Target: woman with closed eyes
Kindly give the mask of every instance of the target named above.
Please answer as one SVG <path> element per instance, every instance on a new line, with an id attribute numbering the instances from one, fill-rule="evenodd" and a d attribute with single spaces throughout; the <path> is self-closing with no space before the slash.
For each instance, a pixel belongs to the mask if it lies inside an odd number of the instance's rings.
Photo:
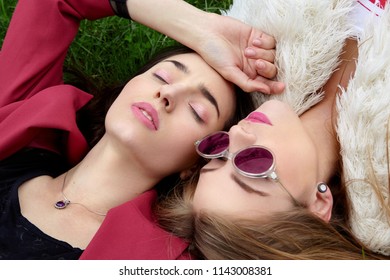
<path id="1" fill-rule="evenodd" d="M 176 27 L 176 15 L 181 13 L 190 23 L 193 16 L 219 27 L 219 16 L 204 13 L 181 1 L 129 1 L 86 0 L 78 1 L 47 0 L 43 1 L 22 0 L 18 3 L 0 54 L 0 129 L 2 133 L 0 163 L 1 209 L 0 224 L 0 259 L 67 259 L 90 258 L 163 259 L 188 258 L 186 242 L 170 235 L 155 225 L 151 206 L 156 198 L 156 192 L 152 188 L 165 178 L 174 174 L 186 179 L 197 166 L 199 157 L 193 149 L 194 141 L 216 130 L 226 129 L 252 107 L 251 97 L 221 75 L 239 80 L 245 90 L 259 89 L 268 92 L 277 92 L 284 88 L 282 84 L 260 76 L 275 76 L 272 53 L 275 41 L 269 36 L 234 20 L 223 17 L 222 21 L 248 31 L 237 35 L 231 33 L 225 38 L 238 44 L 225 48 L 221 55 L 229 56 L 221 62 L 206 49 L 198 46 L 196 36 L 207 37 L 202 31 L 184 32 L 186 20 Z M 210 65 L 197 53 L 187 47 L 178 47 L 161 54 L 147 65 L 112 96 L 104 96 L 88 105 L 99 109 L 100 118 L 83 111 L 80 116 L 84 133 L 85 121 L 84 116 L 89 116 L 98 128 L 85 139 L 76 122 L 76 112 L 92 99 L 89 94 L 62 82 L 62 64 L 67 50 L 77 31 L 79 21 L 84 18 L 93 19 L 114 15 L 114 11 L 125 17 L 130 17 L 152 27 L 157 26 L 183 43 L 195 48 L 207 59 Z M 163 2 L 169 12 L 161 16 L 160 21 L 149 17 Z M 217 27 L 213 44 L 223 43 L 225 35 L 219 32 Z M 238 41 L 245 42 L 247 48 L 241 52 Z M 148 19 L 142 16 L 148 9 Z"/>

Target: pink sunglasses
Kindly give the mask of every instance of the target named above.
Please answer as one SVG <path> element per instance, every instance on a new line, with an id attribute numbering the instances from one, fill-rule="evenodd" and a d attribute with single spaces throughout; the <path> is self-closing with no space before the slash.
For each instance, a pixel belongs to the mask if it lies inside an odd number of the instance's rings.
<path id="1" fill-rule="evenodd" d="M 255 145 L 244 148 L 232 154 L 228 150 L 230 142 L 228 133 L 224 131 L 220 131 L 211 134 L 195 142 L 196 150 L 198 154 L 204 158 L 209 159 L 223 158 L 231 160 L 236 171 L 243 176 L 251 178 L 267 178 L 279 183 L 282 188 L 288 193 L 296 205 L 301 205 L 290 193 L 279 180 L 275 170 L 275 161 L 273 153 L 266 147 Z"/>

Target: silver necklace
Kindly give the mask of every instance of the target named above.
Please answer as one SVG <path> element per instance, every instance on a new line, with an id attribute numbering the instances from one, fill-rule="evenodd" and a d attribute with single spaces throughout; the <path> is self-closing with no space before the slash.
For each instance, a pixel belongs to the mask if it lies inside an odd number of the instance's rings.
<path id="1" fill-rule="evenodd" d="M 63 199 L 56 202 L 54 205 L 55 208 L 61 210 L 61 209 L 65 209 L 68 205 L 73 204 L 77 204 L 83 207 L 88 211 L 97 215 L 102 216 L 106 216 L 107 213 L 103 213 L 91 210 L 83 204 L 75 202 L 71 202 L 65 195 L 63 191 L 64 191 L 64 189 L 68 172 L 66 172 L 63 181 L 61 191 L 62 197 L 63 195 Z"/>

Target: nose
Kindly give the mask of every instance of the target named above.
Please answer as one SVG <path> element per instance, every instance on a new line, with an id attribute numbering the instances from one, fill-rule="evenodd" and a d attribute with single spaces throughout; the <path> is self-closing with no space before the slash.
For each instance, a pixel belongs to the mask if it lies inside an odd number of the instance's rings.
<path id="1" fill-rule="evenodd" d="M 159 98 L 164 107 L 167 112 L 172 112 L 175 108 L 180 102 L 180 100 L 184 99 L 185 91 L 186 93 L 188 89 L 183 85 L 179 84 L 168 84 L 162 86 L 156 96 L 158 98 Z"/>
<path id="2" fill-rule="evenodd" d="M 257 139 L 255 135 L 249 132 L 245 131 L 245 128 L 241 126 L 237 125 L 234 125 L 229 131 L 229 142 L 230 140 L 229 149 L 230 153 L 234 153 L 241 149 L 255 144 Z"/>

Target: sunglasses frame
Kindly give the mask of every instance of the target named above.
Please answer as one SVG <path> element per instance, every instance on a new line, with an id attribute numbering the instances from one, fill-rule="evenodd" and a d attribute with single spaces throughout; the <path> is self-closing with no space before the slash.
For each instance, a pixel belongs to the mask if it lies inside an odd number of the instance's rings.
<path id="1" fill-rule="evenodd" d="M 221 158 L 230 159 L 237 172 L 247 177 L 252 178 L 269 178 L 273 180 L 278 180 L 278 177 L 275 171 L 275 157 L 272 151 L 265 147 L 260 145 L 253 145 L 244 148 L 234 153 L 229 153 L 228 145 L 224 150 L 219 153 L 211 155 L 203 153 L 199 149 L 199 145 L 205 140 L 217 134 L 223 134 L 229 137 L 228 133 L 224 131 L 220 131 L 208 135 L 201 139 L 196 141 L 195 144 L 197 153 L 204 158 L 208 159 L 212 159 Z M 269 153 L 272 157 L 272 164 L 266 171 L 259 173 L 253 173 L 247 172 L 239 168 L 235 163 L 235 159 L 240 153 L 252 148 L 264 150 Z"/>
<path id="2" fill-rule="evenodd" d="M 229 153 L 229 145 L 224 150 L 219 153 L 211 155 L 202 153 L 199 149 L 199 145 L 205 140 L 210 137 L 217 134 L 224 134 L 229 137 L 228 133 L 224 131 L 219 131 L 208 135 L 199 140 L 195 141 L 196 151 L 201 157 L 208 159 L 213 159 L 222 158 L 231 160 L 233 166 L 236 171 L 237 172 L 245 177 L 254 178 L 270 179 L 278 183 L 288 194 L 296 206 L 301 206 L 301 202 L 300 204 L 285 187 L 280 181 L 278 176 L 276 172 L 276 168 L 275 157 L 272 151 L 265 147 L 260 145 L 252 145 L 244 148 L 234 153 Z M 266 151 L 270 153 L 272 157 L 272 165 L 265 171 L 261 173 L 250 173 L 242 170 L 236 165 L 234 160 L 239 153 L 252 148 L 258 148 Z"/>

